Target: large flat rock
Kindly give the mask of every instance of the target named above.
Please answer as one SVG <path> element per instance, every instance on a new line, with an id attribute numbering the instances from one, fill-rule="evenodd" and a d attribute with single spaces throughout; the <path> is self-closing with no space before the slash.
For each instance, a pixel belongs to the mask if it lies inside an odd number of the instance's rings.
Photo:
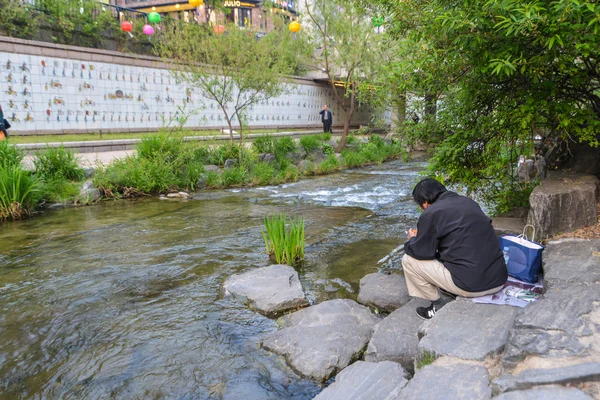
<path id="1" fill-rule="evenodd" d="M 364 276 L 360 281 L 360 289 L 358 297 L 358 302 L 362 304 L 382 310 L 387 312 L 391 312 L 399 308 L 410 300 L 404 276 L 400 274 L 391 274 L 374 273 Z"/>
<path id="2" fill-rule="evenodd" d="M 594 225 L 598 222 L 598 212 L 596 206 L 597 200 L 599 179 L 592 175 L 556 174 L 543 180 L 541 184 L 534 189 L 530 196 L 530 209 L 527 222 L 536 228 L 536 239 L 540 240 L 556 234 L 572 231 L 579 228 Z"/>
<path id="3" fill-rule="evenodd" d="M 573 238 L 552 241 L 548 242 L 544 255 L 544 279 L 547 286 L 551 286 L 563 283 L 579 283 L 592 284 L 600 282 L 600 239 L 580 239 Z"/>
<path id="4" fill-rule="evenodd" d="M 297 309 L 308 305 L 309 303 L 305 296 L 296 271 L 291 266 L 283 265 L 273 265 L 254 269 L 242 274 L 234 275 L 227 279 L 223 285 L 225 293 L 246 299 L 252 308 L 267 316 L 275 316 L 284 312 Z"/>
<path id="5" fill-rule="evenodd" d="M 405 400 L 483 400 L 490 399 L 492 391 L 489 384 L 489 377 L 487 369 L 481 365 L 440 359 L 433 364 L 426 366 L 417 372 L 413 378 L 405 388 L 401 391 L 400 399 Z"/>
<path id="6" fill-rule="evenodd" d="M 365 361 L 378 362 L 387 360 L 399 363 L 411 374 L 414 372 L 414 361 L 417 355 L 419 340 L 418 333 L 420 328 L 424 321 L 415 313 L 416 307 L 429 305 L 427 301 L 418 299 L 414 299 L 405 305 L 393 312 L 375 326 L 375 330 L 367 348 L 365 355 Z"/>
<path id="7" fill-rule="evenodd" d="M 557 368 L 537 369 L 526 370 L 516 375 L 504 375 L 494 380 L 493 385 L 494 392 L 498 393 L 509 392 L 515 390 L 522 390 L 544 385 L 553 385 L 558 384 L 562 385 L 573 384 L 577 384 L 587 382 L 600 382 L 600 362 L 590 362 L 569 366 L 565 366 Z"/>
<path id="8" fill-rule="evenodd" d="M 284 328 L 264 339 L 262 346 L 267 349 L 285 357 L 289 365 L 302 376 L 319 381 L 324 381 L 347 366 L 353 361 L 360 357 L 370 339 L 375 325 L 380 319 L 371 313 L 368 308 L 348 299 L 337 299 L 324 302 L 319 304 L 282 317 L 281 322 Z"/>
<path id="9" fill-rule="evenodd" d="M 335 378 L 335 382 L 314 398 L 314 400 L 388 400 L 398 399 L 401 391 L 407 385 L 406 373 L 402 367 L 398 364 L 393 362 L 387 361 L 376 363 L 357 361 L 339 373 Z"/>
<path id="10" fill-rule="evenodd" d="M 485 304 L 475 304 L 469 299 L 460 298 L 444 306 L 432 319 L 425 322 L 420 329 L 421 340 L 419 344 L 419 358 L 423 358 L 428 354 L 452 356 L 463 359 L 484 361 L 488 356 L 502 352 L 504 348 L 517 311 L 516 307 Z"/>
<path id="11" fill-rule="evenodd" d="M 527 390 L 522 390 L 504 393 L 494 398 L 494 400 L 592 400 L 592 397 L 588 396 L 585 392 L 575 388 L 571 388 L 556 386 L 554 387 L 543 387 Z"/>
<path id="12" fill-rule="evenodd" d="M 510 333 L 503 357 L 503 367 L 508 370 L 515 368 L 518 364 L 527 360 L 530 365 L 533 361 L 532 356 L 542 360 L 547 358 L 556 359 L 559 364 L 563 358 L 563 366 L 569 359 L 586 357 L 600 362 L 600 293 L 600 285 L 569 284 L 562 284 L 550 288 L 545 294 L 544 298 L 531 304 L 519 312 Z"/>

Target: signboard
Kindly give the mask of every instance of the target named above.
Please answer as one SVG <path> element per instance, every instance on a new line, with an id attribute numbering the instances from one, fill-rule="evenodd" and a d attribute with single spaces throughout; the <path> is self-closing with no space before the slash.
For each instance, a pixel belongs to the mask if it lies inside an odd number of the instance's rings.
<path id="1" fill-rule="evenodd" d="M 241 8 L 239 7 L 253 8 L 257 5 L 253 3 L 250 3 L 238 0 L 226 0 L 222 3 L 224 7 L 233 8 Z"/>

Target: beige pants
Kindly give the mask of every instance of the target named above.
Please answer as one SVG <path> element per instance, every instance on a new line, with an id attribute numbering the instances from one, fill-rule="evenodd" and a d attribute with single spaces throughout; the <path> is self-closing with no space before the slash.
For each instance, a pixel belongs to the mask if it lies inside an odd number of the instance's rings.
<path id="1" fill-rule="evenodd" d="M 451 274 L 442 263 L 436 260 L 418 260 L 410 256 L 405 254 L 402 259 L 402 263 L 406 280 L 409 295 L 413 297 L 417 297 L 433 301 L 440 298 L 438 288 L 442 288 L 451 293 L 464 297 L 477 297 L 495 293 L 502 289 L 503 286 L 481 292 L 468 292 L 461 289 L 454 284 Z"/>

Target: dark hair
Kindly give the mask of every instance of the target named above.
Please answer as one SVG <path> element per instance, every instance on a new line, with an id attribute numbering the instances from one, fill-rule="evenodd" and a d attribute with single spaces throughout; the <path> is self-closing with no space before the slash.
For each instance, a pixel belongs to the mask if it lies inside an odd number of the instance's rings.
<path id="1" fill-rule="evenodd" d="M 433 204 L 438 198 L 441 194 L 447 191 L 444 185 L 443 185 L 438 181 L 432 178 L 427 178 L 422 180 L 418 183 L 413 190 L 412 195 L 416 203 L 420 206 L 426 202 L 429 204 Z"/>

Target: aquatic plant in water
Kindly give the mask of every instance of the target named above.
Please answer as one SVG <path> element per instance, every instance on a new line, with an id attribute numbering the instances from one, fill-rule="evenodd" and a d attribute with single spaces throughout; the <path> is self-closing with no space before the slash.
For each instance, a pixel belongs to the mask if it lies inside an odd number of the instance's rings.
<path id="1" fill-rule="evenodd" d="M 0 168 L 0 220 L 12 219 L 14 220 L 19 219 L 30 214 L 36 204 L 37 180 L 32 176 L 30 172 L 22 169 L 20 165 L 13 165 L 7 168 Z"/>
<path id="2" fill-rule="evenodd" d="M 288 217 L 284 215 L 265 216 L 264 223 L 266 228 L 262 232 L 262 236 L 264 241 L 267 254 L 279 264 L 284 264 L 293 265 L 304 259 L 305 238 L 304 235 L 304 219 L 300 217 L 296 218 L 289 218 L 289 229 L 285 229 L 288 222 Z"/>

